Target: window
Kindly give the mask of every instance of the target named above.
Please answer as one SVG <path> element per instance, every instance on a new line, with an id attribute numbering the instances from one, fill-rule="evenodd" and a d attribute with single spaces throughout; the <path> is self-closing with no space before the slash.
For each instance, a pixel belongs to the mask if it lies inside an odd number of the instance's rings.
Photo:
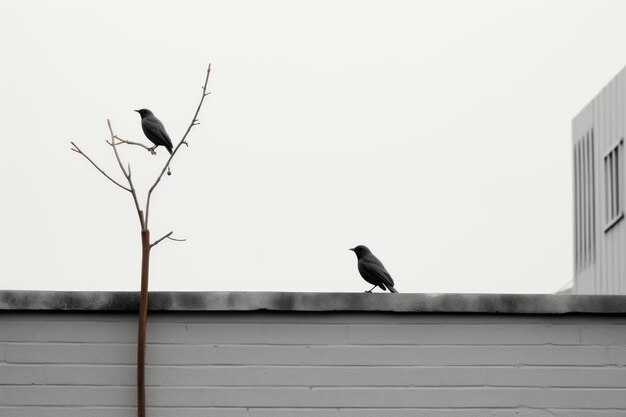
<path id="1" fill-rule="evenodd" d="M 575 252 L 575 264 L 577 270 L 581 270 L 595 262 L 596 252 L 595 190 L 594 133 L 592 128 L 574 144 L 574 184 Z"/>
<path id="2" fill-rule="evenodd" d="M 605 227 L 604 231 L 607 232 L 614 226 L 624 217 L 622 199 L 622 191 L 620 188 L 622 185 L 621 176 L 623 160 L 624 156 L 622 150 L 623 138 L 604 156 L 605 190 Z"/>

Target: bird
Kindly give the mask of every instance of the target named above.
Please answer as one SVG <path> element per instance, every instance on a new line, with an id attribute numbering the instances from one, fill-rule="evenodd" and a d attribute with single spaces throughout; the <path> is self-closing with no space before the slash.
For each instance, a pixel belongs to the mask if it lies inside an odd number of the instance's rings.
<path id="1" fill-rule="evenodd" d="M 349 249 L 356 254 L 358 262 L 357 261 L 358 271 L 364 280 L 373 285 L 372 289 L 365 291 L 371 293 L 374 288 L 380 287 L 383 291 L 387 289 L 394 294 L 398 292 L 394 287 L 394 280 L 386 269 L 381 261 L 373 254 L 369 248 L 363 245 L 359 245 Z"/>
<path id="2" fill-rule="evenodd" d="M 151 110 L 147 109 L 134 110 L 139 113 L 141 117 L 141 123 L 142 129 L 145 135 L 154 145 L 150 150 L 153 154 L 155 149 L 159 146 L 164 146 L 171 155 L 173 151 L 172 142 L 162 122 L 155 116 Z"/>

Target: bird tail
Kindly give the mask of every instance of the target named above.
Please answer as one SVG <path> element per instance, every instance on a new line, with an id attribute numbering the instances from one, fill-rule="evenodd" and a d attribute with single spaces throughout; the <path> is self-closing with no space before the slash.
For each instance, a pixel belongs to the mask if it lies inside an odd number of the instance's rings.
<path id="1" fill-rule="evenodd" d="M 394 293 L 398 293 L 398 291 L 393 287 L 395 286 L 391 286 L 387 285 L 387 289 L 388 288 L 390 292 Z"/>
<path id="2" fill-rule="evenodd" d="M 173 153 L 173 148 L 171 147 L 166 147 L 167 151 L 171 154 L 170 155 Z"/>

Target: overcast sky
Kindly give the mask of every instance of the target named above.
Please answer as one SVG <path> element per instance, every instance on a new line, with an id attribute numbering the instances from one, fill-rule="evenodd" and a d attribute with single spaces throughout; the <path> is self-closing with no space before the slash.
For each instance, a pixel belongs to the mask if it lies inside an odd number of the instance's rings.
<path id="1" fill-rule="evenodd" d="M 620 1 L 221 1 L 52 1 L 4 2 L 0 8 L 0 106 L 3 161 L 0 165 L 1 289 L 138 290 L 140 245 L 138 218 L 129 194 L 115 187 L 69 148 L 72 139 L 118 179 L 122 179 L 106 140 L 108 117 L 118 135 L 146 143 L 135 108 L 152 108 L 177 143 L 194 113 L 207 64 L 212 62 L 209 96 L 188 142 L 154 195 L 150 229 L 155 239 L 171 230 L 188 242 L 163 242 L 152 251 L 151 290 L 360 291 L 370 288 L 357 273 L 355 256 L 348 248 L 365 243 L 386 265 L 401 292 L 554 292 L 572 279 L 572 183 L 571 120 L 626 63 L 625 30 L 626 2 Z M 123 159 L 131 163 L 141 197 L 168 156 L 161 147 L 154 157 L 141 148 L 120 148 Z"/>

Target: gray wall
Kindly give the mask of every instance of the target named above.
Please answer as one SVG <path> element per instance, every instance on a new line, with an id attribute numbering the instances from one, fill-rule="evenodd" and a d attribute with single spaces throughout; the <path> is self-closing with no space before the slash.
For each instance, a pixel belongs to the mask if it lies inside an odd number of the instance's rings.
<path id="1" fill-rule="evenodd" d="M 353 312 L 256 312 L 201 312 L 151 313 L 148 331 L 147 374 L 149 415 L 167 417 L 231 416 L 264 417 L 369 417 L 486 417 L 541 416 L 608 417 L 626 416 L 626 316 L 598 314 L 552 315 L 503 314 L 436 314 Z M 128 313 L 0 311 L 0 416 L 5 417 L 120 417 L 134 416 L 136 315 Z"/>
<path id="2" fill-rule="evenodd" d="M 607 188 L 612 186 L 605 165 L 604 156 L 625 136 L 626 128 L 625 108 L 626 88 L 626 69 L 624 69 L 574 118 L 572 128 L 573 135 L 574 233 L 574 284 L 575 292 L 581 294 L 626 294 L 626 221 L 622 218 L 614 226 L 607 230 L 611 219 L 616 217 L 607 206 Z M 623 215 L 625 187 L 623 163 L 625 155 L 621 146 L 619 168 L 619 210 Z"/>

